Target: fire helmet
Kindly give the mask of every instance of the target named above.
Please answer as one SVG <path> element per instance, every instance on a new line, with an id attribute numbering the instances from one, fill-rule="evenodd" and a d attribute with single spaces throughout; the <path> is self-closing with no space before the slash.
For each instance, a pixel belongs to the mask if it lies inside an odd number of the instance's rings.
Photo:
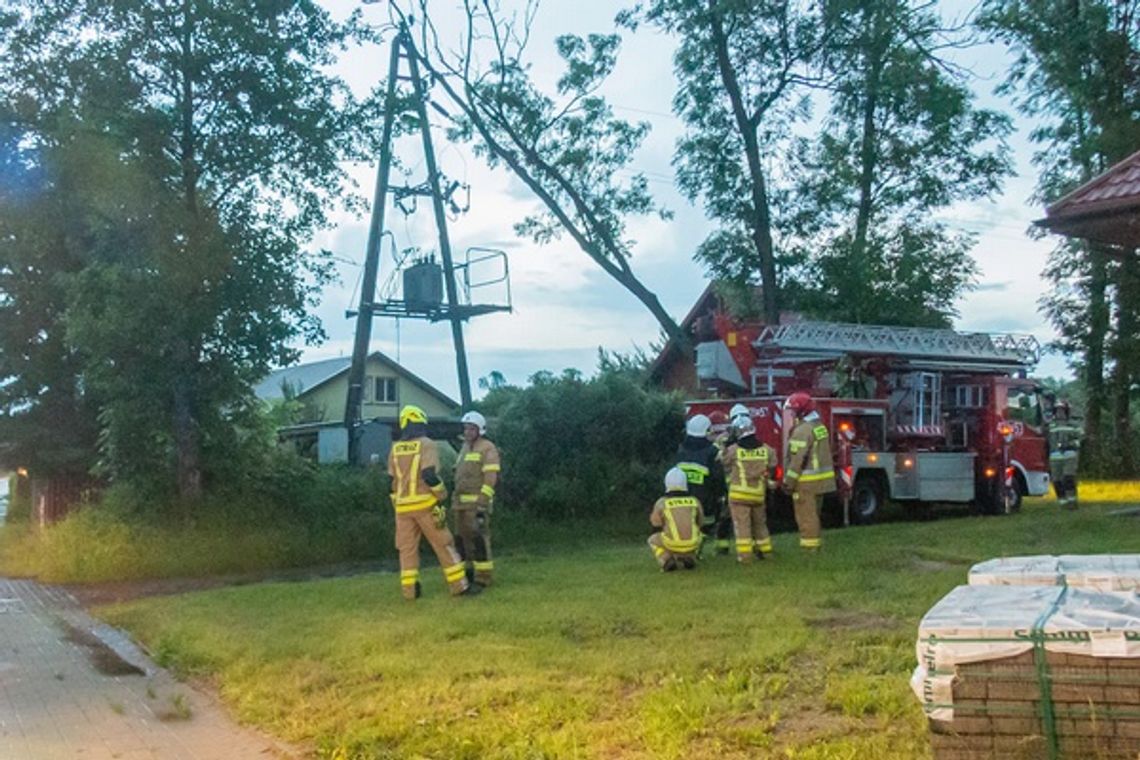
<path id="1" fill-rule="evenodd" d="M 706 437 L 711 426 L 711 421 L 708 416 L 702 414 L 698 414 L 689 419 L 686 425 L 686 434 L 693 437 Z"/>
<path id="2" fill-rule="evenodd" d="M 729 424 L 729 417 L 724 412 L 718 411 L 712 411 L 708 416 L 712 426 L 723 426 Z"/>
<path id="3" fill-rule="evenodd" d="M 746 415 L 733 417 L 732 426 L 734 431 L 739 438 L 756 433 L 755 426 L 750 416 Z"/>
<path id="4" fill-rule="evenodd" d="M 732 419 L 742 416 L 750 416 L 748 408 L 744 405 L 740 403 L 734 404 L 729 413 L 729 417 Z"/>
<path id="5" fill-rule="evenodd" d="M 666 491 L 687 491 L 688 485 L 688 480 L 684 471 L 677 467 L 674 467 L 667 471 L 664 479 L 664 483 Z"/>
<path id="6" fill-rule="evenodd" d="M 815 410 L 815 404 L 808 392 L 798 391 L 790 395 L 785 402 L 785 408 L 792 410 L 796 417 L 803 417 Z"/>
<path id="7" fill-rule="evenodd" d="M 476 411 L 470 411 L 463 415 L 460 421 L 466 425 L 468 424 L 473 425 L 477 428 L 480 435 L 485 434 L 486 428 L 486 420 L 483 415 Z"/>
<path id="8" fill-rule="evenodd" d="M 399 417 L 399 427 L 402 430 L 412 423 L 422 423 L 426 424 L 428 420 L 426 414 L 420 407 L 412 405 L 406 405 L 401 409 Z"/>

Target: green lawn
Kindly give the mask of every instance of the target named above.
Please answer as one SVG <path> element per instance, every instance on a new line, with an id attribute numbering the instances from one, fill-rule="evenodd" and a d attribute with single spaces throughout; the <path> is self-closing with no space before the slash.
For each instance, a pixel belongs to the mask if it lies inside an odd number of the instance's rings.
<path id="1" fill-rule="evenodd" d="M 1029 503 L 1020 516 L 992 518 L 965 517 L 826 532 L 821 555 L 801 555 L 791 533 L 776 537 L 776 558 L 747 568 L 715 555 L 694 572 L 659 573 L 643 543 L 599 538 L 503 554 L 497 562 L 499 584 L 477 599 L 449 599 L 435 567 L 425 574 L 425 599 L 402 602 L 395 575 L 381 574 L 305 583 L 263 584 L 134 602 L 98 610 L 104 618 L 133 632 L 163 664 L 213 683 L 238 717 L 327 758 L 395 758 L 912 758 L 929 756 L 923 716 L 908 687 L 917 621 L 938 598 L 963 581 L 970 563 L 1006 554 L 1140 551 L 1140 517 L 1108 515 L 1122 505 L 1083 505 L 1079 512 L 1061 512 L 1051 504 Z"/>

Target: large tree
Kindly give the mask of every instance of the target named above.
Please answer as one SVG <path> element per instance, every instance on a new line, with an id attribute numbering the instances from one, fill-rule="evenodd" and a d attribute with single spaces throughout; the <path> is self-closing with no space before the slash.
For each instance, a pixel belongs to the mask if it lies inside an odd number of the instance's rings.
<path id="1" fill-rule="evenodd" d="M 979 20 L 981 27 L 1009 46 L 1015 59 L 1002 91 L 1013 95 L 1021 112 L 1040 120 L 1030 137 L 1040 146 L 1033 159 L 1040 172 L 1034 199 L 1049 204 L 1140 148 L 1140 2 L 1132 0 L 986 0 Z M 1135 475 L 1136 465 L 1130 407 L 1132 387 L 1137 378 L 1135 334 L 1140 303 L 1134 254 L 1121 258 L 1101 245 L 1062 243 L 1053 251 L 1046 272 L 1054 287 L 1041 304 L 1061 333 L 1064 347 L 1080 351 L 1076 364 L 1082 371 L 1087 396 L 1083 456 L 1086 467 L 1104 474 Z M 1105 414 L 1111 409 L 1115 424 L 1110 431 L 1104 425 Z M 1105 377 L 1111 371 L 1111 391 Z"/>
<path id="2" fill-rule="evenodd" d="M 76 140 L 96 136 L 113 158 L 108 180 L 73 224 L 79 229 L 66 242 L 84 266 L 67 278 L 67 313 L 44 330 L 66 329 L 66 342 L 83 357 L 82 386 L 100 401 L 100 452 L 110 476 L 159 479 L 169 472 L 181 495 L 192 498 L 201 493 L 203 468 L 222 458 L 233 415 L 246 408 L 252 382 L 294 355 L 287 345 L 300 334 L 315 338 L 320 331 L 307 309 L 327 270 L 323 259 L 305 250 L 312 233 L 325 223 L 329 200 L 343 193 L 345 176 L 340 161 L 370 147 L 360 136 L 367 113 L 327 69 L 357 30 L 355 18 L 338 24 L 314 2 L 246 2 L 239 0 L 163 0 L 145 3 L 109 3 L 96 0 L 21 1 L 8 3 L 17 19 L 0 55 L 0 97 L 48 163 Z M 6 240 L 0 257 L 26 256 L 29 239 Z"/>
<path id="3" fill-rule="evenodd" d="M 707 214 L 721 225 L 699 248 L 697 256 L 715 276 L 750 281 L 759 272 L 765 321 L 779 323 L 779 259 L 773 236 L 773 185 L 782 178 L 772 169 L 774 156 L 781 154 L 796 120 L 804 115 L 803 87 L 814 82 L 813 66 L 820 46 L 821 19 L 816 4 L 792 0 L 648 0 L 618 17 L 631 28 L 645 22 L 676 36 L 679 44 L 674 59 L 678 88 L 673 107 L 688 129 L 678 143 L 674 160 L 680 188 L 691 200 L 702 200 Z"/>
<path id="4" fill-rule="evenodd" d="M 948 326 L 955 313 L 955 302 L 977 273 L 969 252 L 974 238 L 932 220 L 932 216 L 955 202 L 993 195 L 1011 169 L 1005 138 L 1012 126 L 1007 116 L 975 106 L 963 72 L 946 60 L 946 48 L 967 45 L 959 30 L 946 27 L 929 2 L 906 0 L 831 0 L 825 6 L 825 34 L 820 63 L 830 106 L 817 136 L 800 140 L 796 213 L 788 218 L 792 238 L 799 240 L 807 262 L 800 307 L 842 321 L 937 326 Z"/>
<path id="5" fill-rule="evenodd" d="M 652 291 L 645 286 L 631 265 L 635 242 L 627 234 L 627 218 L 646 215 L 670 216 L 652 197 L 643 174 L 625 175 L 650 126 L 646 123 L 631 123 L 615 117 L 611 107 L 599 90 L 615 66 L 621 38 L 614 34 L 562 35 L 556 41 L 556 51 L 566 67 L 553 89 L 538 85 L 528 62 L 531 23 L 538 2 L 529 2 L 522 16 L 504 12 L 496 0 L 463 0 L 461 7 L 463 32 L 444 40 L 427 0 L 408 0 L 405 12 L 397 2 L 391 5 L 399 27 L 408 30 L 418 65 L 425 70 L 455 112 L 452 137 L 471 140 L 493 166 L 504 165 L 541 201 L 544 210 L 521 221 L 515 230 L 541 244 L 568 235 L 591 260 L 648 308 L 668 336 L 682 344 L 689 341 Z"/>

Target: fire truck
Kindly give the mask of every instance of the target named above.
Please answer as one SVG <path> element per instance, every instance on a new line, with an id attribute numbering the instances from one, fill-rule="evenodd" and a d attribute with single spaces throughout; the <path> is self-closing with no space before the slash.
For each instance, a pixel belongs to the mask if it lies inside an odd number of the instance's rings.
<path id="1" fill-rule="evenodd" d="M 917 511 L 933 503 L 972 503 L 987 514 L 1018 511 L 1023 495 L 1043 496 L 1049 488 L 1048 399 L 1027 373 L 1039 359 L 1040 347 L 1032 336 L 967 333 L 950 330 L 801 321 L 777 326 L 739 322 L 719 313 L 695 349 L 700 398 L 687 402 L 687 414 L 707 413 L 714 421 L 714 431 L 727 429 L 727 413 L 737 402 L 749 408 L 759 438 L 782 454 L 792 421 L 781 406 L 792 391 L 808 391 L 833 438 L 838 497 L 846 522 L 872 522 L 888 498 Z"/>

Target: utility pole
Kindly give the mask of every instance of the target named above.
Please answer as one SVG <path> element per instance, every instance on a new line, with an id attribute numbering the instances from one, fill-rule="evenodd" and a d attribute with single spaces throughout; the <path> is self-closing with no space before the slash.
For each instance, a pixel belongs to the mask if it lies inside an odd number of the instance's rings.
<path id="1" fill-rule="evenodd" d="M 383 124 L 381 153 L 375 184 L 357 319 L 344 416 L 344 423 L 348 433 L 348 461 L 353 464 L 356 460 L 358 427 L 362 418 L 363 383 L 371 331 L 391 162 L 393 129 L 395 117 L 395 109 L 387 108 Z M 392 47 L 385 103 L 394 103 L 400 53 L 399 37 Z"/>
<path id="2" fill-rule="evenodd" d="M 415 49 L 406 27 L 401 27 L 392 44 L 380 159 L 376 178 L 359 304 L 344 416 L 344 424 L 348 432 L 348 453 L 350 462 L 356 462 L 358 455 L 358 430 L 362 419 L 365 373 L 373 317 L 388 316 L 450 321 L 455 348 L 461 403 L 468 408 L 472 400 L 462 325 L 463 319 L 495 311 L 509 311 L 509 283 L 507 287 L 508 305 L 473 305 L 460 303 L 456 283 L 456 270 L 447 228 L 441 175 L 436 161 L 426 108 L 427 96 L 419 72 Z M 438 305 L 418 306 L 406 300 L 375 302 L 387 197 L 390 190 L 398 200 L 409 195 L 430 195 L 437 229 L 447 301 L 446 309 Z M 423 186 L 390 188 L 389 181 L 392 155 L 394 122 L 399 113 L 397 109 L 397 84 L 399 80 L 411 81 L 415 111 L 418 117 L 428 178 Z M 487 253 L 490 249 L 469 249 L 467 261 L 460 265 L 465 277 L 465 292 L 471 296 L 470 266 L 478 261 L 487 262 L 488 256 L 472 260 L 471 251 Z M 490 251 L 492 257 L 502 257 L 504 274 L 498 279 L 486 280 L 482 284 L 507 281 L 506 257 L 502 252 Z M 401 57 L 407 59 L 410 75 L 402 78 L 399 71 Z"/>
<path id="3" fill-rule="evenodd" d="M 449 318 L 457 360 L 457 366 L 461 403 L 464 408 L 469 408 L 472 400 L 461 318 L 456 308 L 459 304 L 454 276 L 454 267 L 440 188 L 440 176 L 437 168 L 425 103 L 426 99 L 414 50 L 405 29 L 401 31 L 408 51 L 408 58 L 415 97 L 415 105 L 418 112 L 429 185 L 432 190 L 431 197 L 439 238 L 440 253 L 444 269 L 444 280 L 449 309 Z"/>

